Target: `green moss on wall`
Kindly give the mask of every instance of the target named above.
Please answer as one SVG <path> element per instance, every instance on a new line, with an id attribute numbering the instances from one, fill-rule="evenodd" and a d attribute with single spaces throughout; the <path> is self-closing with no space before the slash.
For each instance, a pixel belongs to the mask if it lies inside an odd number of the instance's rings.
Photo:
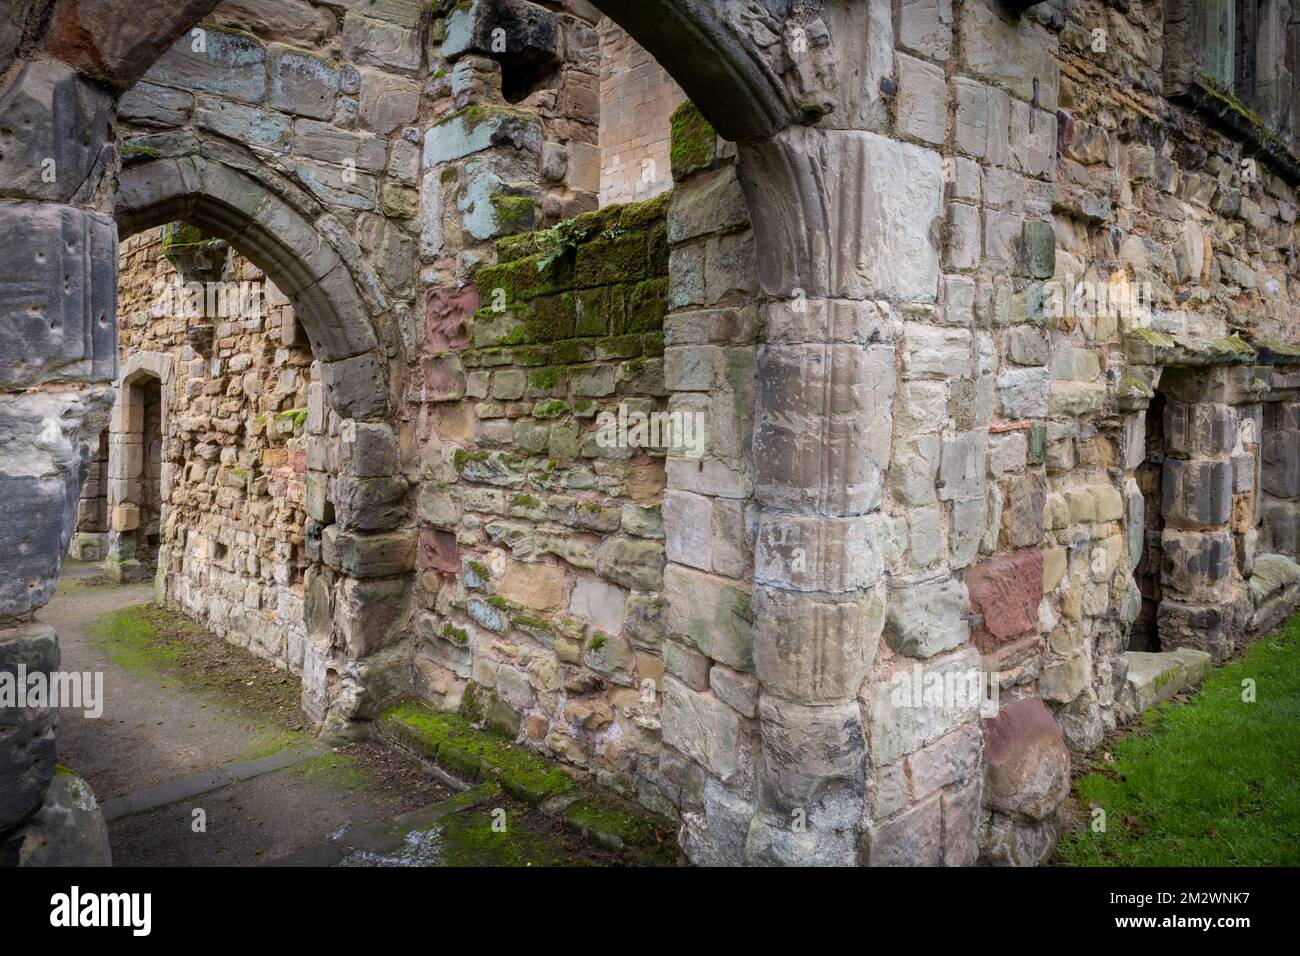
<path id="1" fill-rule="evenodd" d="M 536 220 L 535 203 L 531 197 L 502 194 L 492 194 L 490 200 L 496 212 L 499 226 L 503 231 L 510 233 L 526 233 L 534 228 Z"/>
<path id="2" fill-rule="evenodd" d="M 671 143 L 670 154 L 674 178 L 679 179 L 696 169 L 706 166 L 713 160 L 717 137 L 716 132 L 693 104 L 687 101 L 677 108 L 671 116 Z"/>

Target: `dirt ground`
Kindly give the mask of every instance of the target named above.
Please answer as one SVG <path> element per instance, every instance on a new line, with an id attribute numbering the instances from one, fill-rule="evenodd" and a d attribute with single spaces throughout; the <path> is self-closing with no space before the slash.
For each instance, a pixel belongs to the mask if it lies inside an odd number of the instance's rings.
<path id="1" fill-rule="evenodd" d="M 63 670 L 103 674 L 103 714 L 97 717 L 66 708 L 59 717 L 60 762 L 88 780 L 105 812 L 115 866 L 232 866 L 265 864 L 375 866 L 528 866 L 621 865 L 622 858 L 589 845 L 559 822 L 494 793 L 468 801 L 400 753 L 369 741 L 329 750 L 315 739 L 301 712 L 299 678 L 214 635 L 173 609 L 153 605 L 150 585 L 114 586 L 94 565 L 71 563 L 66 567 L 54 599 L 40 615 L 60 636 Z"/>
<path id="2" fill-rule="evenodd" d="M 115 865 L 234 865 L 259 863 L 316 844 L 343 828 L 383 819 L 446 799 L 452 792 L 396 753 L 370 742 L 326 752 L 312 737 L 299 708 L 300 686 L 298 678 L 203 630 L 173 610 L 151 606 L 152 588 L 146 585 L 118 587 L 102 577 L 95 565 L 69 565 L 55 597 L 40 617 L 59 631 L 64 671 L 102 672 L 104 684 L 103 715 L 95 719 L 67 709 L 60 715 L 60 762 L 84 777 L 108 811 L 155 787 L 154 799 L 166 799 L 169 787 L 225 767 L 256 771 L 256 761 L 280 754 L 303 754 L 300 762 L 141 812 L 128 812 L 108 822 Z M 135 609 L 109 627 L 104 617 L 129 608 Z"/>

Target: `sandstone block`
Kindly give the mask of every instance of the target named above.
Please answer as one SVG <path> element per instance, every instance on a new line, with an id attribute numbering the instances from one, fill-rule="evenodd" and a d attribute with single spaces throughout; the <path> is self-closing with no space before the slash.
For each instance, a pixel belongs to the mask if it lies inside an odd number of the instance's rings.
<path id="1" fill-rule="evenodd" d="M 132 504 L 122 504 L 112 508 L 111 523 L 112 530 L 119 532 L 127 532 L 137 530 L 140 526 L 140 513 L 138 505 Z"/>
<path id="2" fill-rule="evenodd" d="M 1239 421 L 1237 411 L 1233 406 L 1209 402 L 1182 403 L 1169 401 L 1165 406 L 1164 420 L 1166 447 L 1169 454 L 1182 458 L 1226 458 L 1231 455 L 1237 442 Z"/>
<path id="3" fill-rule="evenodd" d="M 941 788 L 971 780 L 982 766 L 983 740 L 978 723 L 971 722 L 910 755 L 907 759 L 911 773 L 912 791 L 915 798 L 920 799 Z"/>
<path id="4" fill-rule="evenodd" d="M 205 28 L 203 50 L 197 50 L 191 37 L 184 35 L 151 67 L 150 76 L 159 83 L 181 89 L 199 91 L 243 103 L 254 104 L 261 103 L 266 94 L 266 52 L 257 39 L 245 33 L 216 28 Z"/>
<path id="5" fill-rule="evenodd" d="M 902 581 L 890 589 L 885 626 L 886 639 L 895 651 L 910 657 L 925 658 L 961 645 L 969 639 L 969 626 L 966 615 L 968 597 L 965 585 L 957 579 L 946 577 L 914 582 Z"/>
<path id="6" fill-rule="evenodd" d="M 8 131 L 0 164 L 0 180 L 6 183 L 6 196 L 59 203 L 75 201 L 91 204 L 94 190 L 105 172 L 101 155 L 109 141 L 108 121 L 111 114 L 108 92 L 79 75 L 72 67 L 56 60 L 28 60 L 0 97 L 0 125 Z M 102 167 L 95 175 L 96 163 Z M 60 284 L 65 273 L 59 272 Z"/>
<path id="7" fill-rule="evenodd" d="M 55 377 L 80 381 L 109 380 L 117 374 L 117 358 L 113 323 L 100 321 L 116 310 L 116 228 L 110 219 L 67 206 L 37 203 L 9 204 L 0 210 L 0 226 L 6 234 L 24 236 L 23 250 L 0 258 L 0 387 L 28 387 Z"/>
<path id="8" fill-rule="evenodd" d="M 869 754 L 873 765 L 878 767 L 889 764 L 975 719 L 980 709 L 979 694 L 965 692 L 980 679 L 981 668 L 979 651 L 966 647 L 923 663 L 906 662 L 867 689 L 870 738 Z M 940 694 L 928 694 L 929 685 L 944 689 Z M 946 693 L 950 685 L 955 693 Z"/>
<path id="9" fill-rule="evenodd" d="M 862 836 L 863 861 L 866 865 L 876 867 L 905 866 L 938 866 L 943 861 L 943 827 L 941 797 L 936 794 L 890 820 L 870 825 Z"/>
<path id="10" fill-rule="evenodd" d="M 509 559 L 497 593 L 508 601 L 533 610 L 548 612 L 556 610 L 562 605 L 564 598 L 564 570 L 561 566 L 519 561 Z"/>
<path id="11" fill-rule="evenodd" d="M 673 564 L 667 567 L 664 580 L 664 597 L 667 602 L 667 627 L 670 634 L 680 637 L 710 657 L 740 671 L 753 671 L 751 626 L 752 618 L 750 587 L 733 580 L 719 577 Z"/>
<path id="12" fill-rule="evenodd" d="M 1039 698 L 1024 698 L 1003 704 L 997 717 L 984 721 L 986 773 L 984 794 L 988 805 L 1004 813 L 1018 815 L 1036 821 L 1043 820 L 1057 808 L 1068 792 L 1070 759 L 1059 727 Z"/>
<path id="13" fill-rule="evenodd" d="M 1184 531 L 1166 528 L 1161 541 L 1161 568 L 1162 584 L 1167 595 L 1193 603 L 1214 603 L 1223 596 L 1230 579 L 1233 557 L 1232 536 L 1227 529 L 1211 532 Z"/>
<path id="14" fill-rule="evenodd" d="M 795 516 L 765 513 L 760 516 L 759 530 L 755 555 L 755 578 L 759 582 L 793 590 L 839 592 L 861 589 L 876 583 L 883 577 L 883 560 L 876 540 L 878 521 L 869 517 L 837 518 Z"/>
<path id="15" fill-rule="evenodd" d="M 845 346 L 781 346 L 768 349 L 761 358 L 759 410 L 754 443 L 759 499 L 779 510 L 801 512 L 814 503 L 830 514 L 862 513 L 880 501 L 882 471 L 888 461 L 891 433 L 890 416 L 880 413 L 891 406 L 895 379 L 892 349 Z"/>
<path id="16" fill-rule="evenodd" d="M 267 101 L 269 106 L 287 113 L 323 119 L 332 118 L 340 83 L 339 69 L 325 59 L 295 48 L 272 44 L 269 49 L 269 71 L 270 79 Z"/>
<path id="17" fill-rule="evenodd" d="M 883 624 L 882 589 L 834 597 L 818 594 L 802 594 L 760 585 L 756 590 L 753 654 L 755 671 L 763 684 L 784 697 L 807 703 L 825 703 L 853 697 L 874 660 Z"/>
<path id="18" fill-rule="evenodd" d="M 1230 461 L 1189 461 L 1170 457 L 1165 459 L 1162 480 L 1162 509 L 1167 522 L 1173 525 L 1184 527 L 1211 526 L 1228 524 L 1232 511 L 1233 468 Z"/>
<path id="19" fill-rule="evenodd" d="M 625 614 L 630 618 L 639 614 L 645 607 L 645 602 L 652 599 L 642 599 L 634 605 L 625 590 L 596 578 L 583 575 L 576 580 L 570 600 L 569 608 L 572 615 L 590 623 L 602 631 L 616 633 L 623 627 Z M 629 636 L 644 636 L 643 632 L 629 622 Z M 645 623 L 638 618 L 637 624 Z"/>
<path id="20" fill-rule="evenodd" d="M 981 617 L 974 636 L 976 644 L 987 651 L 1026 635 L 1037 633 L 1039 605 L 1043 594 L 1043 557 L 1041 551 L 1033 550 L 998 556 L 976 564 L 967 570 L 966 585 L 969 591 L 972 611 Z"/>
<path id="21" fill-rule="evenodd" d="M 408 532 L 391 532 L 379 534 L 366 534 L 344 531 L 335 526 L 331 526 L 324 531 L 322 552 L 325 563 L 355 577 L 367 578 L 391 576 L 406 573 L 414 568 L 416 538 Z"/>
<path id="22" fill-rule="evenodd" d="M 338 521 L 344 529 L 367 532 L 393 530 L 407 518 L 408 510 L 405 500 L 408 486 L 404 478 L 385 477 L 363 478 L 339 477 L 334 484 L 334 509 Z"/>
<path id="23" fill-rule="evenodd" d="M 799 808 L 816 818 L 815 808 L 830 801 L 836 802 L 842 791 L 857 795 L 859 803 L 865 786 L 864 774 L 866 745 L 859 706 L 855 700 L 829 706 L 811 706 L 794 703 L 772 695 L 763 694 L 759 702 L 763 758 L 761 782 L 764 806 L 785 816 Z"/>
<path id="24" fill-rule="evenodd" d="M 665 676 L 661 714 L 663 741 L 705 767 L 723 783 L 733 780 L 750 769 L 750 757 L 747 751 L 747 732 L 743 729 L 740 717 L 711 694 L 694 691 L 672 676 Z"/>

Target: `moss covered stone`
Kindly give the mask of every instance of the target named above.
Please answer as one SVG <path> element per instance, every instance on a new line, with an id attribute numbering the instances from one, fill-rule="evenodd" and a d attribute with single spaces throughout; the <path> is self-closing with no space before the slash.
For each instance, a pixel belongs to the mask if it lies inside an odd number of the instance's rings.
<path id="1" fill-rule="evenodd" d="M 589 339 L 573 339 L 555 344 L 551 351 L 551 361 L 559 366 L 568 366 L 587 363 L 595 360 L 596 354 L 596 341 Z"/>
<path id="2" fill-rule="evenodd" d="M 552 798 L 574 791 L 578 786 L 562 769 L 544 758 L 497 735 L 476 729 L 463 716 L 436 712 L 420 703 L 405 701 L 390 706 L 377 718 L 382 730 L 421 756 L 434 761 L 456 775 L 473 781 L 496 782 L 510 795 L 532 806 L 537 806 Z M 486 716 L 491 700 L 483 700 L 482 713 Z"/>
<path id="3" fill-rule="evenodd" d="M 544 264 L 542 255 L 536 255 L 480 268 L 475 277 L 481 301 L 493 305 L 500 299 L 495 290 L 502 289 L 507 303 L 528 300 L 572 289 L 574 282 L 573 262 L 565 259 L 558 259 Z"/>
<path id="4" fill-rule="evenodd" d="M 532 389 L 548 391 L 562 387 L 565 380 L 565 371 L 562 367 L 551 366 L 532 370 L 528 375 L 528 387 Z"/>
<path id="5" fill-rule="evenodd" d="M 626 308 L 621 328 L 610 330 L 615 334 L 622 332 L 647 332 L 662 331 L 667 310 L 669 283 L 666 277 L 648 279 L 629 288 L 626 298 Z"/>
<path id="6" fill-rule="evenodd" d="M 494 194 L 489 198 L 497 215 L 498 225 L 501 231 L 512 234 L 529 232 L 534 228 L 536 220 L 536 206 L 532 197 L 501 194 Z"/>
<path id="7" fill-rule="evenodd" d="M 626 282 L 635 282 L 651 277 L 650 264 L 650 231 L 639 230 L 622 233 L 582 245 L 578 248 L 575 263 L 575 282 L 582 287 L 603 286 Z"/>
<path id="8" fill-rule="evenodd" d="M 688 101 L 677 108 L 670 118 L 671 134 L 670 155 L 674 179 L 680 180 L 694 170 L 708 166 L 713 160 L 716 147 L 717 133 L 694 105 Z"/>
<path id="9" fill-rule="evenodd" d="M 532 413 L 534 418 L 549 419 L 557 418 L 566 414 L 571 410 L 571 406 L 567 401 L 559 400 L 549 402 L 541 403 L 535 406 Z"/>
<path id="10" fill-rule="evenodd" d="M 671 821 L 650 814 L 638 806 L 627 801 L 601 794 L 576 801 L 565 811 L 565 823 L 596 845 L 615 852 L 631 851 L 645 863 L 652 865 L 673 865 L 678 857 L 674 838 L 676 827 Z"/>
<path id="11" fill-rule="evenodd" d="M 571 338 L 574 333 L 576 314 L 575 297 L 571 291 L 536 299 L 524 321 L 525 334 L 524 341 L 528 343 L 549 343 Z"/>

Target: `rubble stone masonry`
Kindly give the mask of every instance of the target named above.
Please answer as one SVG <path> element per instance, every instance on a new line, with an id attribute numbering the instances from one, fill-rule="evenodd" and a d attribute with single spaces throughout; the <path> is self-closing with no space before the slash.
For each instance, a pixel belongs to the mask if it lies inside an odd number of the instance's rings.
<path id="1" fill-rule="evenodd" d="M 139 233 L 123 243 L 119 285 L 119 338 L 123 368 L 147 352 L 166 356 L 170 375 L 160 386 L 166 393 L 157 476 L 147 473 L 145 481 L 163 501 L 156 558 L 160 598 L 175 602 L 217 633 L 295 671 L 301 671 L 304 639 L 303 576 L 308 563 L 304 542 L 308 400 L 314 358 L 291 304 L 264 274 L 221 242 L 213 252 L 216 264 L 201 273 L 179 274 L 167 256 L 163 229 Z M 197 311 L 194 295 L 205 297 L 199 316 L 185 313 Z M 229 294 L 225 308 L 215 298 L 216 291 Z"/>
<path id="2" fill-rule="evenodd" d="M 305 712 L 331 736 L 360 737 L 385 701 L 416 694 L 674 816 L 685 858 L 699 864 L 1038 865 L 1052 853 L 1072 751 L 1087 751 L 1148 703 L 1132 653 L 1177 654 L 1185 672 L 1232 653 L 1300 601 L 1300 326 L 1296 306 L 1296 125 L 1279 84 L 1297 75 L 1289 3 L 1274 4 L 1260 31 L 1279 60 L 1253 108 L 1207 73 L 1191 0 L 1117 4 L 1094 0 L 863 0 L 851 3 L 451 0 L 231 0 L 182 4 L 113 53 L 57 15 L 24 46 L 0 30 L 0 113 L 36 117 L 0 160 L 0 223 L 22 253 L 0 262 L 0 287 L 45 289 L 46 307 L 7 297 L 0 343 L 0 483 L 28 525 L 0 528 L 0 664 L 31 648 L 56 661 L 55 635 L 36 620 L 79 524 L 81 554 L 106 546 L 119 569 L 148 563 L 150 462 L 146 389 L 159 382 L 160 578 L 165 594 L 237 641 L 303 673 Z M 155 227 L 176 219 L 240 251 L 220 266 L 232 278 L 271 276 L 284 291 L 259 321 L 213 321 L 210 340 L 191 321 L 149 314 L 142 287 L 171 269 Z M 53 770 L 53 716 L 23 713 L 18 743 L 1 746 L 0 830 L 33 813 Z M 662 414 L 706 425 L 695 441 L 662 447 L 624 426 Z M 47 153 L 76 175 L 51 186 L 31 171 Z M 187 31 L 210 9 L 204 51 Z"/>

